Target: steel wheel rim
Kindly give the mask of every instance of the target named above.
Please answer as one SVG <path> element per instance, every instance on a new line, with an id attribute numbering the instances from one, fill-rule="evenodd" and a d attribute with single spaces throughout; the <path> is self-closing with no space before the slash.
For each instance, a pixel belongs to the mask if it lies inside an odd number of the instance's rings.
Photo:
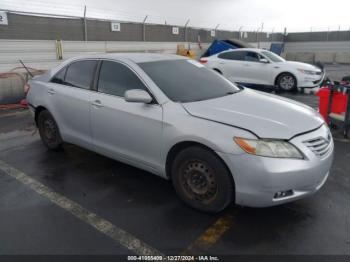
<path id="1" fill-rule="evenodd" d="M 196 161 L 191 161 L 185 164 L 183 169 L 181 173 L 181 185 L 187 196 L 192 199 L 202 203 L 207 204 L 211 202 L 215 199 L 218 189 L 218 185 L 215 177 L 214 172 L 207 164 L 199 160 L 194 160 Z"/>
<path id="2" fill-rule="evenodd" d="M 55 124 L 52 119 L 49 119 L 44 121 L 43 126 L 45 138 L 49 141 L 54 141 L 56 138 L 57 132 Z"/>
<path id="3" fill-rule="evenodd" d="M 285 90 L 290 90 L 294 87 L 295 83 L 295 81 L 293 77 L 291 76 L 285 76 L 281 78 L 280 83 L 280 87 Z"/>

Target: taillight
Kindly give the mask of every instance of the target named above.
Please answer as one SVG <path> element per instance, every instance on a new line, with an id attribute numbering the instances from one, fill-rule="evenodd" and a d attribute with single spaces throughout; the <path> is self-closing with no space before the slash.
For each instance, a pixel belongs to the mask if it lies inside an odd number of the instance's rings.
<path id="1" fill-rule="evenodd" d="M 198 61 L 202 64 L 206 64 L 208 61 L 209 60 L 205 59 L 202 58 Z"/>
<path id="2" fill-rule="evenodd" d="M 24 91 L 25 95 L 27 95 L 30 89 L 30 86 L 27 82 L 24 86 Z"/>

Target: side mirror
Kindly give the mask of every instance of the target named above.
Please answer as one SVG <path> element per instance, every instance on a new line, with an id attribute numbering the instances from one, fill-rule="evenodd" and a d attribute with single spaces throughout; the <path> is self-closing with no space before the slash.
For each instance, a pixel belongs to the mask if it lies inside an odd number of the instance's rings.
<path id="1" fill-rule="evenodd" d="M 138 103 L 143 103 L 148 104 L 152 102 L 153 100 L 149 93 L 144 90 L 140 89 L 133 89 L 131 90 L 127 90 L 124 95 L 125 101 L 129 102 Z"/>
<path id="2" fill-rule="evenodd" d="M 261 63 L 265 63 L 266 64 L 271 63 L 265 58 L 261 58 L 260 61 Z"/>

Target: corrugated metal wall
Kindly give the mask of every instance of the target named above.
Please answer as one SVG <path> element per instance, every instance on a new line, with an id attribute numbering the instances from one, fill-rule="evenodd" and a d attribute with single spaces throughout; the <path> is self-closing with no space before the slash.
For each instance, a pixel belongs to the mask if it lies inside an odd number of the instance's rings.
<path id="1" fill-rule="evenodd" d="M 39 69 L 49 69 L 63 61 L 57 59 L 56 54 L 56 41 L 50 40 L 0 40 L 0 72 L 6 72 L 16 67 L 20 66 L 19 59 L 21 59 L 27 66 Z M 92 53 L 117 52 L 147 52 L 170 53 L 176 53 L 177 48 L 177 44 L 184 44 L 186 48 L 190 45 L 191 49 L 195 51 L 199 55 L 209 46 L 204 43 L 202 51 L 197 43 L 171 42 L 135 42 L 113 41 L 91 41 L 87 42 L 81 41 L 62 41 L 63 53 L 63 59 L 67 59 L 78 55 Z"/>

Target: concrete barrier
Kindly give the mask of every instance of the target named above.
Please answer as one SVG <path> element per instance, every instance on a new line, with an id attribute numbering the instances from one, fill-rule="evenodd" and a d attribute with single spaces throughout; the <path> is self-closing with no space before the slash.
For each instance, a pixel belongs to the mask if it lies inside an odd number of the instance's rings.
<path id="1" fill-rule="evenodd" d="M 315 55 L 316 54 L 307 52 L 303 52 L 301 53 L 297 53 L 295 59 L 297 61 L 307 63 L 313 64 L 315 60 Z"/>
<path id="2" fill-rule="evenodd" d="M 328 63 L 326 64 L 334 63 L 335 57 L 335 53 L 331 52 L 316 52 L 315 55 L 315 62 Z"/>
<path id="3" fill-rule="evenodd" d="M 346 52 L 339 52 L 335 54 L 335 61 L 336 63 L 345 64 L 350 64 L 350 53 Z"/>
<path id="4" fill-rule="evenodd" d="M 284 54 L 286 55 L 284 56 L 287 61 L 296 61 L 296 53 L 291 53 L 289 52 Z"/>

